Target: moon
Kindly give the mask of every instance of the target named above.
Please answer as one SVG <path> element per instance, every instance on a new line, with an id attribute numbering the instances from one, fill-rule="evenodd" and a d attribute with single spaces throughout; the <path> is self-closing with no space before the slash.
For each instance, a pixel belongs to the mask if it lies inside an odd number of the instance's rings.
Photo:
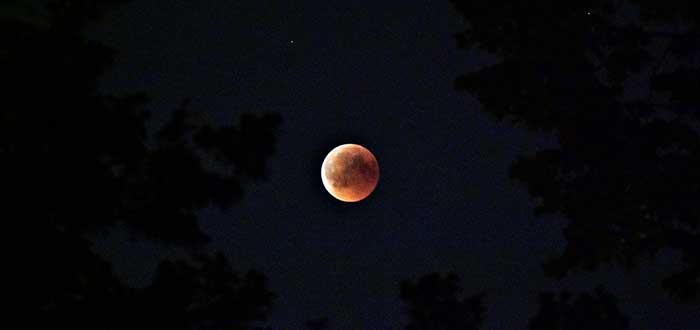
<path id="1" fill-rule="evenodd" d="M 331 150 L 325 158 L 321 168 L 321 176 L 323 184 L 326 189 L 332 196 L 341 201 L 346 202 L 356 202 L 364 199 L 373 192 L 378 182 L 379 176 L 379 169 L 377 160 L 371 152 L 363 146 L 355 144 L 343 144 Z"/>

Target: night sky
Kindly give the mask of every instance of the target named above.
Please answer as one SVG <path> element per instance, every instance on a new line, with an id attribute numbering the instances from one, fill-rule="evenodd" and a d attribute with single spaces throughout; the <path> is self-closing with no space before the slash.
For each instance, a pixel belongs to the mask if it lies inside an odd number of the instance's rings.
<path id="1" fill-rule="evenodd" d="M 529 153 L 552 143 L 550 138 L 501 122 L 482 112 L 476 100 L 454 89 L 456 76 L 494 61 L 487 56 L 458 50 L 452 36 L 462 26 L 448 1 L 255 1 L 136 1 L 113 12 L 90 35 L 119 51 L 114 68 L 103 78 L 102 89 L 109 92 L 145 91 L 151 98 L 148 108 L 153 114 L 153 125 L 157 125 L 186 98 L 191 99 L 191 110 L 200 111 L 218 122 L 229 123 L 245 111 L 279 113 L 283 120 L 275 153 L 269 162 L 267 179 L 249 184 L 244 199 L 225 212 L 213 208 L 200 213 L 200 225 L 212 239 L 208 249 L 224 251 L 236 270 L 258 269 L 269 277 L 271 289 L 278 294 L 269 324 L 284 329 L 300 329 L 307 319 L 328 317 L 333 329 L 399 329 L 403 324 L 398 282 L 413 280 L 426 273 L 456 271 L 467 294 L 487 292 L 485 329 L 524 329 L 537 307 L 537 293 L 549 289 L 590 290 L 601 283 L 620 298 L 620 307 L 631 319 L 633 329 L 688 329 L 686 325 L 700 322 L 697 306 L 675 304 L 658 285 L 662 270 L 673 269 L 679 257 L 667 253 L 629 274 L 611 266 L 594 273 L 578 272 L 559 282 L 544 276 L 540 262 L 562 250 L 564 220 L 552 216 L 537 218 L 532 215 L 533 202 L 524 187 L 508 177 L 508 168 L 517 155 Z M 381 178 L 373 195 L 358 203 L 341 203 L 324 191 L 319 170 L 327 151 L 343 143 L 360 143 L 372 151 L 380 164 Z M 146 285 L 160 257 L 180 254 L 176 248 L 131 239 L 124 231 L 117 230 L 98 241 L 97 250 L 114 262 L 116 272 L 130 284 Z"/>

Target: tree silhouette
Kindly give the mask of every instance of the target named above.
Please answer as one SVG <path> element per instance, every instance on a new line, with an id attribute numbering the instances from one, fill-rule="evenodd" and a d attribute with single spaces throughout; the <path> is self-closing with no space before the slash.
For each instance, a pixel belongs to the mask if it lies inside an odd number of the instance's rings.
<path id="1" fill-rule="evenodd" d="M 530 320 L 530 330 L 622 330 L 629 329 L 628 319 L 618 310 L 616 299 L 599 286 L 594 295 L 586 293 L 579 295 L 574 299 L 572 294 L 565 291 L 557 295 L 548 292 L 540 295 L 540 309 L 537 315 Z"/>
<path id="2" fill-rule="evenodd" d="M 145 325 L 144 328 L 163 327 L 170 329 L 246 329 L 249 323 L 257 321 L 264 321 L 271 306 L 274 295 L 266 289 L 266 277 L 251 270 L 241 278 L 230 270 L 224 257 L 220 254 L 213 257 L 205 256 L 198 257 L 194 265 L 183 261 L 172 262 L 164 261 L 159 267 L 154 281 L 149 287 L 136 293 L 136 298 L 138 310 L 144 310 L 148 315 L 144 318 L 153 322 L 151 326 Z"/>
<path id="3" fill-rule="evenodd" d="M 430 273 L 420 278 L 415 284 L 408 281 L 401 282 L 401 298 L 408 307 L 409 323 L 406 327 L 407 330 L 454 330 L 479 329 L 484 321 L 485 309 L 483 305 L 484 293 L 477 294 L 466 298 L 461 298 L 462 290 L 459 285 L 459 279 L 456 274 L 450 273 L 444 276 L 438 273 Z M 557 295 L 550 292 L 541 293 L 539 299 L 539 311 L 530 321 L 529 328 L 533 330 L 629 330 L 629 319 L 617 308 L 617 300 L 600 285 L 593 294 L 583 293 L 575 297 L 569 291 L 563 291 Z"/>
<path id="4" fill-rule="evenodd" d="M 654 256 L 663 249 L 677 250 L 683 255 L 684 268 L 665 279 L 663 284 L 678 300 L 697 303 L 700 286 L 700 240 L 698 228 L 700 220 L 700 106 L 700 3 L 682 0 L 659 1 L 645 0 L 614 1 L 594 0 L 576 2 L 496 0 L 451 0 L 465 21 L 466 29 L 456 35 L 458 46 L 465 49 L 472 48 L 496 55 L 500 60 L 495 64 L 461 76 L 456 81 L 456 88 L 472 93 L 483 104 L 483 109 L 499 118 L 536 130 L 555 133 L 559 145 L 519 158 L 511 167 L 511 176 L 525 184 L 537 202 L 536 214 L 560 214 L 571 220 L 563 231 L 568 244 L 561 255 L 546 262 L 544 268 L 551 276 L 562 277 L 574 269 L 594 269 L 602 263 L 616 262 L 632 268 L 642 258 Z"/>
<path id="5" fill-rule="evenodd" d="M 309 320 L 306 323 L 306 329 L 309 330 L 328 330 L 329 328 L 329 319 L 326 317 L 320 317 L 322 318 L 317 318 Z"/>
<path id="6" fill-rule="evenodd" d="M 469 297 L 461 297 L 463 291 L 459 285 L 459 279 L 456 274 L 450 273 L 444 276 L 438 273 L 433 273 L 422 276 L 415 284 L 406 280 L 400 284 L 400 297 L 407 306 L 407 313 L 409 317 L 409 323 L 405 330 L 470 330 L 480 328 L 484 317 L 483 294 L 479 294 Z"/>
<path id="7" fill-rule="evenodd" d="M 241 198 L 245 181 L 264 178 L 266 161 L 274 150 L 276 129 L 280 122 L 279 116 L 243 114 L 237 125 L 215 125 L 203 115 L 189 111 L 185 102 L 155 134 L 146 130 L 145 95 L 138 93 L 120 96 L 103 95 L 98 88 L 99 78 L 111 65 L 115 51 L 83 36 L 86 26 L 98 20 L 105 9 L 126 1 L 46 0 L 42 1 L 9 1 L 0 5 L 0 68 L 4 102 L 0 114 L 0 178 L 4 196 L 12 196 L 3 212 L 14 236 L 25 237 L 14 272 L 24 292 L 21 306 L 29 311 L 28 328 L 67 327 L 78 329 L 167 328 L 172 329 L 246 329 L 265 317 L 273 299 L 261 274 L 250 272 L 241 277 L 231 270 L 221 256 L 196 255 L 191 258 L 160 263 L 154 283 L 143 289 L 130 288 L 117 279 L 108 263 L 92 251 L 88 234 L 122 223 L 143 237 L 186 247 L 200 248 L 208 239 L 198 226 L 195 212 L 210 205 L 225 209 Z"/>

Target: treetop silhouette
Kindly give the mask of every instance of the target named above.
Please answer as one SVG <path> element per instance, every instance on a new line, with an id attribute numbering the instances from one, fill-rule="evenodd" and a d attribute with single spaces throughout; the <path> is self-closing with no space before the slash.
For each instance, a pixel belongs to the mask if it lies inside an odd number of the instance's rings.
<path id="1" fill-rule="evenodd" d="M 698 231 L 700 220 L 700 117 L 700 32 L 698 24 L 700 5 L 691 1 L 612 1 L 594 0 L 569 3 L 542 0 L 525 2 L 509 0 L 491 1 L 451 0 L 465 22 L 465 29 L 456 35 L 458 46 L 465 49 L 473 48 L 496 55 L 500 59 L 497 63 L 460 76 L 456 82 L 456 88 L 472 93 L 483 105 L 483 109 L 499 118 L 537 130 L 556 133 L 558 146 L 518 158 L 511 168 L 512 177 L 524 183 L 537 203 L 536 214 L 560 214 L 570 220 L 564 232 L 568 244 L 561 255 L 546 262 L 544 268 L 551 276 L 562 277 L 574 269 L 595 269 L 602 263 L 617 263 L 631 267 L 641 259 L 657 255 L 663 249 L 677 250 L 683 257 L 684 269 L 668 277 L 663 284 L 679 301 L 697 302 L 700 285 L 700 239 Z"/>
<path id="2" fill-rule="evenodd" d="M 22 304 L 33 316 L 25 322 L 29 328 L 69 326 L 74 329 L 166 328 L 171 329 L 248 329 L 266 317 L 274 297 L 267 289 L 265 277 L 255 271 L 239 276 L 229 268 L 224 258 L 199 253 L 193 257 L 161 262 L 154 282 L 145 288 L 131 288 L 122 283 L 111 270 L 110 264 L 92 251 L 88 234 L 120 223 L 147 238 L 187 247 L 201 247 L 208 239 L 198 226 L 196 212 L 210 205 L 226 208 L 241 198 L 246 180 L 264 179 L 267 160 L 274 150 L 280 117 L 272 114 L 242 114 L 239 122 L 221 125 L 188 110 L 185 102 L 156 133 L 146 130 L 145 94 L 105 95 L 98 88 L 99 78 L 112 64 L 115 51 L 84 36 L 85 25 L 99 19 L 104 9 L 126 1 L 15 1 L 3 3 L 0 18 L 0 79 L 5 87 L 0 119 L 0 175 L 4 196 L 12 196 L 4 211 L 14 234 L 24 237 L 16 270 L 24 293 Z"/>

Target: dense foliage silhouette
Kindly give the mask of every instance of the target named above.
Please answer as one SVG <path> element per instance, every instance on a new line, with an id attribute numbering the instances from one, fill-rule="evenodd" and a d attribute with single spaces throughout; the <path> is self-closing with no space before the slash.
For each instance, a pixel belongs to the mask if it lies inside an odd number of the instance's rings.
<path id="1" fill-rule="evenodd" d="M 99 77 L 111 66 L 115 51 L 84 36 L 85 27 L 99 19 L 104 10 L 125 1 L 11 1 L 0 5 L 0 68 L 4 102 L 0 114 L 0 174 L 4 196 L 13 196 L 5 203 L 4 218 L 11 223 L 13 235 L 24 237 L 16 270 L 24 292 L 22 304 L 30 313 L 26 323 L 27 328 L 53 327 L 79 329 L 165 328 L 172 329 L 245 329 L 266 318 L 274 296 L 267 288 L 265 277 L 255 272 L 238 275 L 231 270 L 222 256 L 200 252 L 208 237 L 198 228 L 196 211 L 211 205 L 225 209 L 241 198 L 245 181 L 264 178 L 266 161 L 275 149 L 275 130 L 280 123 L 279 116 L 244 114 L 236 125 L 216 125 L 202 115 L 189 111 L 185 102 L 155 134 L 146 130 L 145 94 L 104 95 L 98 88 Z M 114 225 L 123 225 L 142 237 L 193 249 L 192 257 L 162 261 L 152 284 L 144 288 L 130 288 L 116 278 L 109 263 L 91 250 L 90 234 L 108 229 Z"/>
<path id="2" fill-rule="evenodd" d="M 487 52 L 497 57 L 497 63 L 460 76 L 456 82 L 457 88 L 471 93 L 481 102 L 484 111 L 534 130 L 553 133 L 559 143 L 554 147 L 521 157 L 511 167 L 511 176 L 524 183 L 537 202 L 536 214 L 559 214 L 570 220 L 563 231 L 568 244 L 562 254 L 543 264 L 547 274 L 561 278 L 574 269 L 594 270 L 602 263 L 617 263 L 630 267 L 635 266 L 641 258 L 653 257 L 665 249 L 682 254 L 683 270 L 669 274 L 663 285 L 677 300 L 697 303 L 700 286 L 700 139 L 700 4 L 694 1 L 676 0 L 664 1 L 640 0 L 618 1 L 594 0 L 576 2 L 497 0 L 451 0 L 467 27 L 456 36 L 459 47 Z"/>
<path id="3" fill-rule="evenodd" d="M 437 273 L 430 273 L 419 278 L 415 283 L 408 281 L 402 282 L 400 288 L 400 296 L 406 306 L 409 320 L 406 330 L 472 330 L 480 327 L 484 319 L 485 309 L 483 305 L 484 294 L 478 294 L 468 297 L 462 297 L 462 292 L 457 275 L 452 273 L 444 275 Z"/>
<path id="4" fill-rule="evenodd" d="M 306 323 L 307 330 L 328 330 L 329 328 L 329 320 L 326 316 L 321 318 L 317 318 L 309 320 Z"/>
<path id="5" fill-rule="evenodd" d="M 453 273 L 443 274 L 431 273 L 423 276 L 414 283 L 410 281 L 402 281 L 400 295 L 405 305 L 409 323 L 404 329 L 409 330 L 470 330 L 481 329 L 486 317 L 486 309 L 484 305 L 486 293 L 480 293 L 467 297 L 462 297 L 463 293 L 459 283 L 459 277 Z M 584 292 L 576 296 L 566 290 L 558 294 L 550 292 L 541 293 L 539 300 L 539 312 L 530 319 L 530 330 L 622 330 L 629 329 L 628 318 L 617 308 L 617 300 L 602 287 L 598 287 L 594 294 Z"/>
<path id="6" fill-rule="evenodd" d="M 540 295 L 540 309 L 537 315 L 530 320 L 530 330 L 622 330 L 629 329 L 628 319 L 618 309 L 616 299 L 601 287 L 598 287 L 594 294 L 583 293 L 575 297 L 570 293 L 565 291 L 557 295 L 549 292 Z"/>

